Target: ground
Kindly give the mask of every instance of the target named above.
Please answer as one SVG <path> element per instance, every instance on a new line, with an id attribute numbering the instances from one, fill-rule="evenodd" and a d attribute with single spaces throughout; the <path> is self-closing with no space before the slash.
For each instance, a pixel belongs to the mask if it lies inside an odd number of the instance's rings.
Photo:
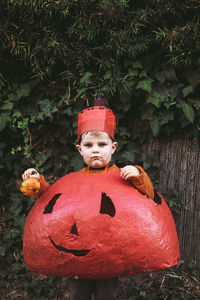
<path id="1" fill-rule="evenodd" d="M 117 300 L 154 299 L 156 300 L 161 299 L 165 300 L 195 299 L 200 299 L 200 286 L 197 278 L 198 274 L 186 273 L 182 265 L 171 269 L 154 273 L 138 275 L 127 278 L 120 278 L 120 286 L 118 292 L 118 296 Z M 9 276 L 5 276 L 4 279 L 1 283 L 1 300 L 17 300 L 21 299 L 26 300 L 31 300 L 35 299 L 40 300 L 58 300 L 69 299 L 69 291 L 67 287 L 67 278 L 59 278 L 49 277 L 45 278 L 27 271 L 26 275 L 20 276 L 15 279 L 10 280 Z"/>

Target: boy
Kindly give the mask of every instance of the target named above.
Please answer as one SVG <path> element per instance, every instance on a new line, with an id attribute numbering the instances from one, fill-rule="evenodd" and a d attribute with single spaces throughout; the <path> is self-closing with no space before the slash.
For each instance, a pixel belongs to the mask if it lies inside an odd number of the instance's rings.
<path id="1" fill-rule="evenodd" d="M 76 147 L 83 159 L 86 165 L 80 172 L 88 176 L 94 176 L 99 173 L 114 172 L 118 170 L 119 168 L 111 163 L 111 158 L 117 147 L 117 143 L 114 139 L 114 133 L 117 122 L 117 119 L 111 110 L 102 105 L 87 109 L 78 114 L 78 143 Z M 90 279 L 78 279 L 70 278 L 68 281 L 71 294 L 71 300 L 89 300 L 94 293 L 95 300 L 111 300 L 116 299 L 116 295 L 118 280 L 117 278 L 96 279 L 98 280 Z M 154 195 L 154 192 L 152 184 L 148 176 L 141 167 L 129 165 L 121 168 L 121 177 L 125 180 L 130 180 L 136 189 L 140 190 L 144 194 L 153 199 Z M 34 169 L 27 169 L 22 176 L 23 179 L 29 177 L 35 177 L 41 182 L 41 187 L 38 196 L 41 195 L 48 186 L 42 175 L 41 175 Z"/>

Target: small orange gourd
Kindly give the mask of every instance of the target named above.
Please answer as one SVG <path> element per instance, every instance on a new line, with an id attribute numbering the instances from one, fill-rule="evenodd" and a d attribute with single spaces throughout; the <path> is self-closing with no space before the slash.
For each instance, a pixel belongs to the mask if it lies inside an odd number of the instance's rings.
<path id="1" fill-rule="evenodd" d="M 30 178 L 25 178 L 21 183 L 20 187 L 20 191 L 26 196 L 35 197 L 39 191 L 40 189 L 40 183 L 38 179 L 33 177 L 28 177 Z"/>

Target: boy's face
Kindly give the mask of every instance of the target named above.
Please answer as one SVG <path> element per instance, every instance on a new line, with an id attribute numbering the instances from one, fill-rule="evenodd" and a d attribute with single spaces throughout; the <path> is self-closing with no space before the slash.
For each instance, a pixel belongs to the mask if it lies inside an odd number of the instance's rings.
<path id="1" fill-rule="evenodd" d="M 83 157 L 83 158 L 85 162 L 89 167 L 96 168 L 101 168 L 105 166 L 110 162 L 112 154 L 115 152 L 117 146 L 117 142 L 113 142 L 112 140 L 107 133 L 103 132 L 98 132 L 98 135 L 94 135 L 91 131 L 87 133 L 82 135 L 82 139 L 80 145 L 75 146 L 77 149 Z"/>

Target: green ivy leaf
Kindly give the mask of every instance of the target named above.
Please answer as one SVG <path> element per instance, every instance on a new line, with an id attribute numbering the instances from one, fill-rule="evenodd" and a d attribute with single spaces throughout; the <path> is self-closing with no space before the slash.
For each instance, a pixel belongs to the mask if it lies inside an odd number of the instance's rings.
<path id="1" fill-rule="evenodd" d="M 43 112 L 39 112 L 37 115 L 37 119 L 40 120 L 44 120 L 44 116 Z"/>
<path id="2" fill-rule="evenodd" d="M 2 107 L 1 108 L 1 109 L 6 110 L 12 110 L 13 106 L 13 103 L 7 100 L 8 101 L 5 101 Z"/>
<path id="3" fill-rule="evenodd" d="M 68 116 L 72 116 L 73 112 L 72 111 L 72 107 L 68 107 L 65 111 L 64 109 L 64 114 Z"/>
<path id="4" fill-rule="evenodd" d="M 151 86 L 152 80 L 150 79 L 146 80 L 143 80 L 138 82 L 136 89 L 141 89 L 149 93 L 151 93 L 152 89 L 152 84 Z"/>
<path id="5" fill-rule="evenodd" d="M 174 112 L 172 111 L 165 110 L 159 113 L 160 125 L 160 126 L 164 126 L 163 125 L 168 123 L 170 121 L 174 120 Z"/>
<path id="6" fill-rule="evenodd" d="M 179 83 L 174 83 L 176 84 L 171 84 L 169 88 L 168 89 L 168 96 L 171 100 L 175 100 L 178 95 L 179 91 L 180 88 L 183 87 L 183 84 Z"/>
<path id="7" fill-rule="evenodd" d="M 30 88 L 28 83 L 24 84 L 23 83 L 17 91 L 17 98 L 18 100 L 22 98 L 22 97 L 26 97 L 29 96 L 30 92 Z"/>
<path id="8" fill-rule="evenodd" d="M 159 132 L 160 124 L 159 123 L 159 119 L 157 118 L 155 119 L 150 121 L 149 123 L 151 128 L 154 135 L 155 136 L 157 136 Z"/>
<path id="9" fill-rule="evenodd" d="M 38 102 L 39 106 L 40 105 L 41 112 L 43 112 L 44 117 L 50 117 L 52 116 L 51 112 L 52 106 L 51 108 L 51 104 L 49 100 L 50 99 L 43 99 L 39 101 Z"/>
<path id="10" fill-rule="evenodd" d="M 175 105 L 176 104 L 178 103 L 175 101 L 173 102 L 168 102 L 164 103 L 164 107 L 168 109 L 166 110 L 169 110 L 171 106 Z"/>
<path id="11" fill-rule="evenodd" d="M 189 121 L 189 122 L 193 123 L 194 121 L 195 114 L 194 111 L 193 107 L 188 103 L 184 102 L 186 101 L 181 101 L 181 107 L 186 117 Z"/>
<path id="12" fill-rule="evenodd" d="M 16 99 L 16 95 L 12 93 L 8 94 L 8 100 L 11 101 L 15 100 Z"/>
<path id="13" fill-rule="evenodd" d="M 138 71 L 136 70 L 129 70 L 128 75 L 128 77 L 132 77 L 130 78 L 135 77 L 138 75 Z"/>
<path id="14" fill-rule="evenodd" d="M 78 89 L 77 92 L 76 98 L 77 96 L 77 98 L 80 97 L 85 94 L 86 90 L 85 88 L 81 88 L 83 89 Z"/>
<path id="15" fill-rule="evenodd" d="M 0 116 L 0 132 L 4 130 L 5 127 L 7 122 L 11 121 L 10 114 L 11 113 L 2 113 Z"/>
<path id="16" fill-rule="evenodd" d="M 184 98 L 191 93 L 193 93 L 193 91 L 194 91 L 192 86 L 190 85 L 186 87 L 183 89 L 183 94 Z"/>
<path id="17" fill-rule="evenodd" d="M 147 101 L 147 103 L 150 103 L 157 107 L 157 108 L 160 107 L 161 103 L 164 102 L 165 97 L 163 97 L 165 96 L 160 94 L 156 92 L 154 93 L 153 94 L 148 96 Z"/>
<path id="18" fill-rule="evenodd" d="M 173 82 L 177 81 L 177 78 L 176 73 L 174 69 L 175 68 L 169 67 L 170 68 L 166 69 L 163 71 L 164 75 L 167 80 L 172 82 L 175 81 Z"/>
<path id="19" fill-rule="evenodd" d="M 21 117 L 21 112 L 19 110 L 15 110 L 12 116 L 12 118 L 17 118 Z"/>
<path id="20" fill-rule="evenodd" d="M 86 72 L 84 76 L 80 79 L 80 83 L 83 84 L 84 82 L 87 86 L 91 81 L 90 76 L 91 78 L 92 74 L 91 72 Z"/>
<path id="21" fill-rule="evenodd" d="M 142 69 L 143 68 L 141 62 L 140 61 L 136 61 L 132 63 L 132 66 L 137 69 Z"/>
<path id="22" fill-rule="evenodd" d="M 155 77 L 162 85 L 165 81 L 165 77 L 163 72 L 158 71 L 155 73 Z"/>
<path id="23" fill-rule="evenodd" d="M 105 79 L 105 80 L 113 78 L 112 77 L 112 73 L 109 71 L 107 71 L 104 76 L 103 78 Z"/>
<path id="24" fill-rule="evenodd" d="M 142 70 L 139 75 L 139 78 L 146 78 L 147 76 L 147 70 Z"/>

